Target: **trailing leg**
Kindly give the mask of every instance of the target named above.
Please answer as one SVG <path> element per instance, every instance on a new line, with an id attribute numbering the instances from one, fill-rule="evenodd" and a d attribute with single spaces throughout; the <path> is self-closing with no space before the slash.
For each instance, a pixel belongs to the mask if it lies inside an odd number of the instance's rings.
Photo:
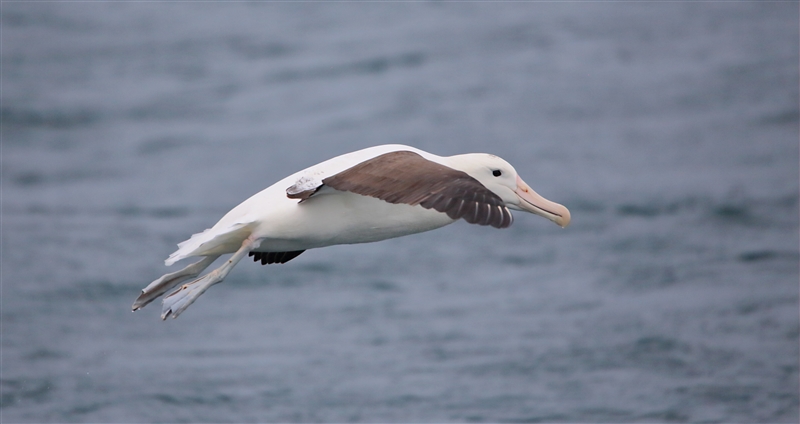
<path id="1" fill-rule="evenodd" d="M 242 245 L 222 266 L 191 282 L 182 285 L 175 291 L 166 296 L 162 302 L 162 314 L 161 318 L 165 319 L 170 316 L 176 318 L 210 287 L 222 281 L 236 264 L 253 249 L 257 248 L 260 243 L 260 240 L 254 240 L 249 237 L 242 244 Z"/>

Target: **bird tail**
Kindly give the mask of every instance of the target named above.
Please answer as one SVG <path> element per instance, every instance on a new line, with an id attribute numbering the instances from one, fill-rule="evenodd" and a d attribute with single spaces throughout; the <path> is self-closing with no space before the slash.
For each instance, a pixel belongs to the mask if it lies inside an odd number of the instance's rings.
<path id="1" fill-rule="evenodd" d="M 242 241 L 250 235 L 252 228 L 252 223 L 236 223 L 227 227 L 221 228 L 214 227 L 199 233 L 194 234 L 191 238 L 178 244 L 178 249 L 165 260 L 165 265 L 169 266 L 185 258 L 195 256 L 206 256 L 216 254 L 216 255 L 235 252 L 241 245 Z"/>

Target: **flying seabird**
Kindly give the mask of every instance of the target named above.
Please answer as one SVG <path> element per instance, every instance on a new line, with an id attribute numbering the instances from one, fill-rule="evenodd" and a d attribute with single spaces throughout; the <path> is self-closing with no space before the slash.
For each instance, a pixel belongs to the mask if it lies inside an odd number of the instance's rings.
<path id="1" fill-rule="evenodd" d="M 570 223 L 570 214 L 567 208 L 544 198 L 531 189 L 505 160 L 490 154 L 466 154 L 444 157 L 403 145 L 381 145 L 338 156 L 291 175 L 254 195 L 231 210 L 212 227 L 181 243 L 164 263 L 168 266 L 188 257 L 204 258 L 180 270 L 160 277 L 144 288 L 131 309 L 136 311 L 178 285 L 162 302 L 162 319 L 178 316 L 211 286 L 222 281 L 236 264 L 247 254 L 263 264 L 288 262 L 308 249 L 335 245 L 373 242 L 432 230 L 462 219 L 470 223 L 504 229 L 512 224 L 513 218 L 509 209 L 531 212 L 564 227 Z M 220 256 L 229 253 L 234 254 L 220 267 L 198 278 L 203 271 Z"/>

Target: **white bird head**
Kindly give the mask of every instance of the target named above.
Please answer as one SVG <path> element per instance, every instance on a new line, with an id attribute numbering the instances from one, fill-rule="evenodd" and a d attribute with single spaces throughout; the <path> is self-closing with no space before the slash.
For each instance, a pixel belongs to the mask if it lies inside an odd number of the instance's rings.
<path id="1" fill-rule="evenodd" d="M 566 227 L 571 219 L 569 210 L 564 206 L 546 199 L 538 194 L 519 177 L 513 166 L 501 158 L 490 154 L 474 153 L 453 156 L 446 158 L 446 165 L 466 173 L 477 180 L 487 188 L 500 197 L 508 208 L 532 213 L 544 217 L 562 227 Z"/>

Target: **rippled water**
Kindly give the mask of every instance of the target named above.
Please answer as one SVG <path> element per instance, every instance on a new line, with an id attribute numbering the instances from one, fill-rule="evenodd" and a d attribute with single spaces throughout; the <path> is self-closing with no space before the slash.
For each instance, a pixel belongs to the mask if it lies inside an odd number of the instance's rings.
<path id="1" fill-rule="evenodd" d="M 0 412 L 3 422 L 464 422 L 798 422 L 798 3 L 716 2 L 624 3 L 2 3 L 2 367 Z M 538 217 L 517 214 L 513 227 L 502 231 L 459 223 L 434 232 L 374 244 L 311 250 L 287 265 L 262 267 L 245 261 L 178 319 L 160 322 L 158 304 L 130 314 L 130 305 L 142 287 L 165 272 L 162 261 L 182 239 L 209 226 L 240 201 L 286 175 L 337 154 L 382 143 L 405 143 L 443 155 L 484 150 L 507 158 L 538 192 L 571 208 L 574 223 L 565 231 Z"/>

